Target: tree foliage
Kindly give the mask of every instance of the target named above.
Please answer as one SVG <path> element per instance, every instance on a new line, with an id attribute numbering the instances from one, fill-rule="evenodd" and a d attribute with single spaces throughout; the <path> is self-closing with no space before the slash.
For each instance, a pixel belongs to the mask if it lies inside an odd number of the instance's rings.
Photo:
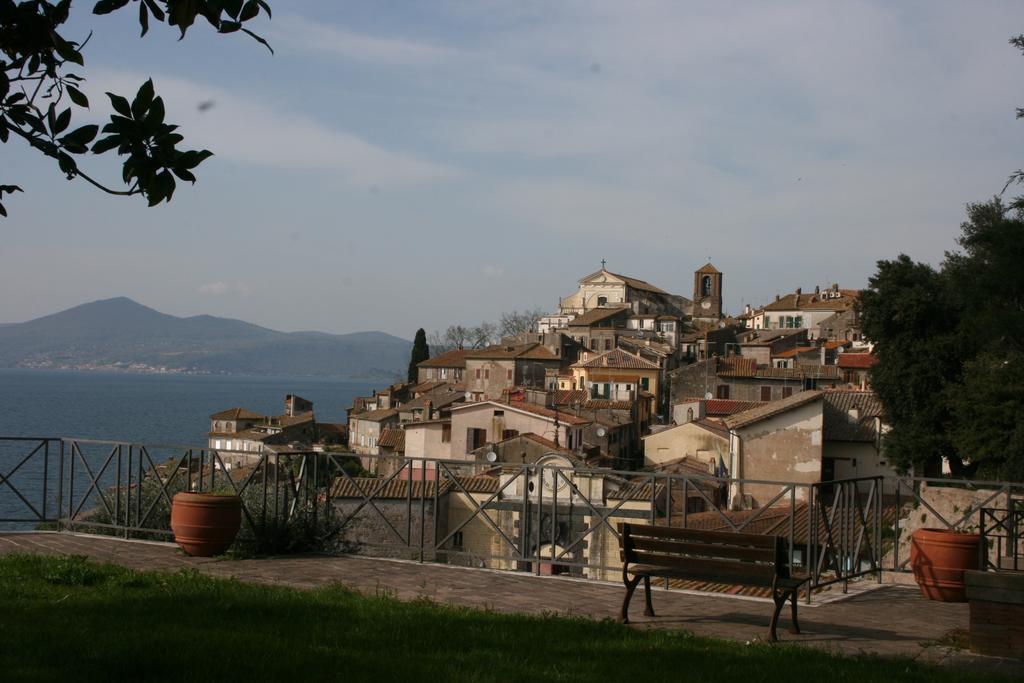
<path id="1" fill-rule="evenodd" d="M 984 474 L 995 477 L 1021 477 L 1024 473 L 1024 390 L 1024 272 L 1024 209 L 1006 207 L 998 197 L 989 202 L 969 205 L 957 252 L 948 253 L 940 269 L 912 261 L 907 255 L 878 263 L 878 270 L 861 296 L 864 335 L 875 342 L 878 362 L 871 372 L 872 385 L 882 401 L 892 430 L 885 436 L 889 459 L 903 468 L 933 466 L 939 457 L 948 458 L 956 475 Z"/>
<path id="2" fill-rule="evenodd" d="M 156 94 L 152 80 L 144 82 L 131 98 L 107 92 L 113 112 L 102 129 L 93 123 L 72 128 L 74 110 L 89 109 L 92 104 L 81 90 L 84 50 L 92 34 L 72 40 L 59 33 L 71 10 L 71 0 L 52 2 L 40 0 L 0 0 L 0 143 L 18 139 L 52 160 L 68 179 L 80 178 L 113 195 L 142 195 L 151 206 L 170 200 L 179 180 L 195 183 L 194 169 L 212 154 L 207 150 L 184 150 L 177 146 L 185 140 L 174 125 L 166 122 L 163 99 Z M 265 40 L 244 26 L 262 13 L 270 16 L 270 6 L 262 0 L 99 0 L 93 7 L 93 14 L 105 15 L 131 5 L 138 8 L 138 20 L 144 37 L 152 20 L 179 29 L 181 39 L 198 18 L 204 19 L 219 33 L 244 32 L 269 48 Z M 121 180 L 124 189 L 114 189 L 84 171 L 81 163 L 86 153 L 101 154 L 112 152 L 123 158 Z M 22 190 L 15 184 L 0 184 L 0 216 L 7 216 L 2 197 Z"/>
<path id="3" fill-rule="evenodd" d="M 423 328 L 419 328 L 416 333 L 413 344 L 407 377 L 407 382 L 416 382 L 418 378 L 418 364 L 430 358 L 430 348 L 427 342 L 426 334 Z"/>

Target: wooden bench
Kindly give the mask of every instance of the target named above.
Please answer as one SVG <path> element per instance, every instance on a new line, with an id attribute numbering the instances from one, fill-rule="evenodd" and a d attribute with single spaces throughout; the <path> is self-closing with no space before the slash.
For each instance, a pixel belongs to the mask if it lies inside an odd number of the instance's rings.
<path id="1" fill-rule="evenodd" d="M 775 608 L 769 625 L 769 641 L 777 641 L 776 628 L 780 612 L 787 599 L 791 600 L 792 618 L 791 633 L 800 633 L 797 617 L 797 594 L 808 578 L 791 576 L 789 569 L 787 542 L 781 537 L 764 535 L 676 528 L 661 526 L 620 523 L 619 528 L 623 577 L 626 593 L 621 612 L 621 623 L 628 623 L 628 609 L 631 598 L 640 581 L 644 580 L 646 616 L 654 616 L 651 598 L 650 578 L 655 577 L 704 581 L 771 588 Z"/>

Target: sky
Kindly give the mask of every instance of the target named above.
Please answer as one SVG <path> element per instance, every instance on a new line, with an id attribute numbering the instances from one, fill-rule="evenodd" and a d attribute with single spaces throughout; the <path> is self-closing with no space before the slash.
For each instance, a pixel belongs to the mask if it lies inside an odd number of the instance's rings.
<path id="1" fill-rule="evenodd" d="M 410 339 L 416 331 L 497 319 L 503 311 L 554 307 L 606 258 L 608 270 L 649 281 L 671 292 L 692 296 L 693 272 L 710 259 L 722 272 L 726 311 L 818 285 L 865 286 L 878 261 L 903 253 L 936 265 L 954 245 L 967 205 L 1000 193 L 1008 175 L 1023 165 L 1024 121 L 1015 121 L 1015 107 L 1024 106 L 1024 59 L 1007 41 L 1024 28 L 1019 2 L 730 2 L 512 1 L 350 2 L 279 1 L 251 28 L 271 42 L 275 55 L 243 34 L 217 35 L 200 22 L 179 42 L 176 30 L 157 24 L 141 39 L 133 5 L 113 16 L 93 17 L 90 2 L 76 3 L 66 37 L 93 36 L 85 52 L 91 111 L 77 114 L 76 124 L 104 119 L 110 110 L 104 91 L 131 94 L 149 76 L 189 146 L 215 152 L 197 171 L 197 185 L 180 185 L 171 203 L 150 210 L 143 201 L 109 197 L 78 181 L 67 182 L 51 162 L 14 143 L 0 146 L 0 182 L 20 184 L 26 192 L 5 199 L 10 217 L 0 221 L 0 323 L 26 320 L 92 300 L 122 295 L 174 315 L 214 314 L 288 331 L 312 329 L 337 333 L 377 329 Z M 118 183 L 117 160 L 97 157 L 82 166 L 92 175 Z"/>

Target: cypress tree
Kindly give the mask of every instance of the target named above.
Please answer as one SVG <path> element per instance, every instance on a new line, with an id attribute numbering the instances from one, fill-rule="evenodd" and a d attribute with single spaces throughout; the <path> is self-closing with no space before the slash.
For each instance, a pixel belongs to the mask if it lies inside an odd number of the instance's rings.
<path id="1" fill-rule="evenodd" d="M 414 339 L 408 371 L 408 382 L 417 382 L 418 372 L 417 364 L 430 358 L 430 354 L 429 347 L 426 340 L 426 335 L 424 329 L 420 327 L 417 331 Z"/>

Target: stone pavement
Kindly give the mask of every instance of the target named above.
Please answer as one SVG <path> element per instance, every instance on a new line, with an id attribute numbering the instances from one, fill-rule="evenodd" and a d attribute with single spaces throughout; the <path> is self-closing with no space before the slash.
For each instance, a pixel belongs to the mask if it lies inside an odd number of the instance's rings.
<path id="1" fill-rule="evenodd" d="M 292 556 L 243 560 L 188 558 L 172 544 L 141 542 L 63 533 L 34 533 L 26 534 L 0 534 L 0 553 L 77 554 L 142 570 L 175 570 L 192 566 L 207 575 L 307 589 L 337 583 L 361 592 L 389 594 L 404 601 L 424 597 L 436 602 L 498 611 L 535 614 L 553 613 L 602 619 L 617 617 L 623 594 L 623 587 L 603 582 L 362 557 Z M 982 665 L 1024 675 L 1024 662 L 983 657 L 941 646 L 939 642 L 952 631 L 968 627 L 968 605 L 933 602 L 923 599 L 915 588 L 895 585 L 861 584 L 865 589 L 839 600 L 800 606 L 801 636 L 788 633 L 787 607 L 779 631 L 780 640 L 851 654 L 871 653 L 886 656 L 903 656 L 950 664 Z M 771 600 L 659 590 L 652 594 L 657 617 L 643 617 L 642 596 L 632 602 L 630 619 L 636 628 L 677 628 L 701 635 L 747 641 L 765 638 L 771 611 Z"/>

